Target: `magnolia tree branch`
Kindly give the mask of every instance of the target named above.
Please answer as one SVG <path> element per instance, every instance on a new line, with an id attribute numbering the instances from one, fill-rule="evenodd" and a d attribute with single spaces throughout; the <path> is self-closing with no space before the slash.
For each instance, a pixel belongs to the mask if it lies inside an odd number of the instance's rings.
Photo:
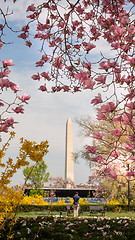
<path id="1" fill-rule="evenodd" d="M 73 93 L 87 89 L 91 91 L 96 90 L 95 96 L 91 101 L 97 112 L 97 120 L 101 121 L 112 122 L 116 128 L 110 131 L 111 136 L 114 140 L 113 143 L 115 150 L 120 147 L 119 143 L 125 134 L 127 135 L 126 148 L 131 148 L 129 157 L 131 161 L 135 161 L 134 157 L 135 141 L 135 101 L 135 83 L 134 70 L 135 64 L 134 51 L 134 35 L 135 31 L 134 20 L 134 0 L 119 0 L 115 1 L 111 0 L 78 0 L 73 3 L 68 0 L 63 1 L 57 0 L 45 0 L 38 6 L 31 4 L 26 11 L 28 13 L 27 17 L 28 21 L 26 25 L 22 27 L 21 34 L 17 36 L 23 39 L 26 46 L 31 47 L 33 41 L 32 36 L 34 40 L 40 40 L 41 44 L 41 58 L 35 63 L 39 71 L 32 76 L 32 80 L 37 80 L 41 82 L 40 91 L 49 92 L 57 92 L 61 91 Z M 94 139 L 102 139 L 103 144 L 107 143 L 101 129 L 94 134 Z M 106 156 L 101 155 L 99 161 L 107 162 L 112 153 L 113 149 L 111 149 Z M 115 170 L 108 168 L 105 163 L 107 173 L 113 173 L 112 177 L 117 177 Z M 31 30 L 33 30 L 33 25 L 37 27 L 34 34 Z M 134 170 L 129 175 L 135 176 Z"/>
<path id="2" fill-rule="evenodd" d="M 18 93 L 22 90 L 20 90 L 19 86 L 9 80 L 9 74 L 11 71 L 9 68 L 9 67 L 14 65 L 12 62 L 12 60 L 7 60 L 5 59 L 1 62 L 3 63 L 3 67 L 1 67 L 0 78 L 0 97 L 1 95 L 0 102 L 1 111 L 0 116 L 0 131 L 1 133 L 5 132 L 6 133 L 8 132 L 10 128 L 14 128 L 14 124 L 17 122 L 15 122 L 13 117 L 11 117 L 11 113 L 12 115 L 15 113 L 19 114 L 19 113 L 23 114 L 24 113 L 24 109 L 23 107 L 26 102 L 27 105 L 27 102 L 30 98 L 31 97 L 25 94 L 24 94 L 21 96 L 20 97 Z M 12 97 L 12 99 L 10 98 L 11 99 L 7 101 L 5 92 L 7 92 L 8 91 Z"/>

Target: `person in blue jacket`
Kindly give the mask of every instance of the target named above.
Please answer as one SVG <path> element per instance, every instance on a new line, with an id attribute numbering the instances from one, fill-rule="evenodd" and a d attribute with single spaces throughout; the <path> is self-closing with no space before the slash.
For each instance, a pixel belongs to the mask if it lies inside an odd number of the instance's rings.
<path id="1" fill-rule="evenodd" d="M 80 196 L 79 197 L 78 193 L 77 191 L 73 197 L 74 202 L 73 203 L 74 217 L 77 217 L 78 215 L 79 206 L 79 202 Z"/>

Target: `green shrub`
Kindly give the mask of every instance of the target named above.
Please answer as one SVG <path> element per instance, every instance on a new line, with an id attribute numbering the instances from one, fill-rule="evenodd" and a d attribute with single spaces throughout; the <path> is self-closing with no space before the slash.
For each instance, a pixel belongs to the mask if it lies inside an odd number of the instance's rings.
<path id="1" fill-rule="evenodd" d="M 63 211 L 63 212 L 67 210 L 66 207 L 66 205 L 28 205 L 24 204 L 26 205 L 20 205 L 19 207 L 19 211 L 22 212 L 34 212 L 39 211 L 37 212 L 44 211 L 53 211 L 51 212 L 55 211 L 58 212 Z M 105 209 L 106 212 L 112 211 L 113 212 L 122 211 L 120 210 L 127 211 L 128 211 L 128 205 L 123 205 L 119 204 L 117 205 L 113 205 L 105 204 L 107 205 L 103 205 Z M 81 209 L 81 211 L 85 212 L 89 212 L 89 206 L 87 203 L 86 205 L 82 204 L 84 205 L 80 205 Z M 135 205 L 130 205 L 130 209 L 131 211 L 135 211 Z"/>
<path id="2" fill-rule="evenodd" d="M 38 196 L 36 195 L 46 197 L 46 194 L 44 190 L 42 189 L 31 189 L 29 193 L 29 196 L 34 197 Z"/>
<path id="3" fill-rule="evenodd" d="M 71 239 L 71 235 L 70 234 L 62 233 L 58 232 L 60 233 L 54 233 L 53 235 L 53 239 L 56 240 L 70 240 Z"/>

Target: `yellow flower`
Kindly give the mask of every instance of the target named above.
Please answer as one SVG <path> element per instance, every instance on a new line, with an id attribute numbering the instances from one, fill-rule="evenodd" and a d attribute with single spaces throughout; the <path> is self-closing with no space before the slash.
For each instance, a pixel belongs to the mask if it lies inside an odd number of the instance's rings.
<path id="1" fill-rule="evenodd" d="M 120 204 L 120 202 L 113 197 L 112 197 L 110 201 L 107 199 L 107 204 L 116 205 Z"/>

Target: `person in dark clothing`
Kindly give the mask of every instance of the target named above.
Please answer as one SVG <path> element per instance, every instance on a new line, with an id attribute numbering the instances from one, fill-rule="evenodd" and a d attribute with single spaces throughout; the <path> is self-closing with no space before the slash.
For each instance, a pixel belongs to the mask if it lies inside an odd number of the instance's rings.
<path id="1" fill-rule="evenodd" d="M 73 197 L 74 202 L 73 202 L 74 216 L 75 217 L 79 216 L 78 215 L 79 206 L 79 202 L 80 196 L 79 197 L 78 193 L 77 191 Z"/>

